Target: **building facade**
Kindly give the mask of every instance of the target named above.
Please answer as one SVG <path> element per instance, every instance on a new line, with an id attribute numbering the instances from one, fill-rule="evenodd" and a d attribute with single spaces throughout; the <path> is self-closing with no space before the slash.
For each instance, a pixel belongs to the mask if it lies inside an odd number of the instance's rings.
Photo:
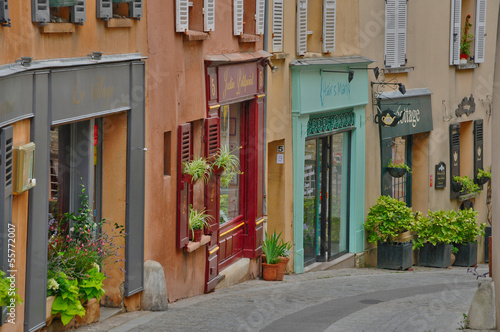
<path id="1" fill-rule="evenodd" d="M 443 1 L 438 3 L 427 1 L 397 1 L 375 2 L 366 0 L 360 2 L 360 47 L 364 55 L 377 61 L 373 64 L 381 68 L 379 78 L 370 82 L 370 101 L 366 111 L 366 150 L 372 152 L 366 160 L 366 210 L 373 205 L 380 194 L 389 195 L 405 201 L 416 211 L 422 212 L 451 209 L 473 208 L 478 211 L 478 222 L 491 225 L 491 185 L 482 185 L 482 193 L 464 196 L 453 187 L 453 176 L 465 176 L 475 180 L 479 169 L 489 170 L 492 165 L 492 99 L 499 1 L 480 0 Z M 388 174 L 387 167 L 391 160 L 396 163 L 403 162 L 411 167 L 412 172 L 397 179 Z M 366 263 L 376 265 L 376 249 L 370 246 L 366 251 Z M 468 49 L 463 45 L 466 24 L 473 39 Z M 484 261 L 484 239 L 479 238 L 478 262 Z M 383 120 L 396 116 L 401 120 L 392 126 L 386 125 Z M 463 56 L 460 60 L 460 53 L 469 53 Z"/>
<path id="2" fill-rule="evenodd" d="M 179 0 L 166 3 L 150 1 L 148 21 L 149 34 L 148 83 L 148 104 L 150 108 L 146 122 L 146 145 L 151 153 L 146 156 L 146 232 L 145 259 L 159 262 L 164 270 L 169 301 L 196 295 L 212 290 L 235 263 L 243 269 L 242 278 L 259 275 L 258 258 L 262 252 L 261 245 L 263 233 L 263 160 L 262 154 L 265 92 L 264 75 L 268 54 L 263 51 L 264 20 L 265 10 L 264 1 L 256 0 L 234 1 L 206 1 L 192 2 Z M 203 158 L 211 161 L 220 148 L 226 149 L 239 159 L 239 172 L 228 182 L 221 181 L 221 176 L 213 174 L 205 181 L 191 182 L 183 173 L 184 164 L 195 159 Z M 192 241 L 188 228 L 190 206 L 197 211 L 203 211 L 212 216 L 207 236 L 200 241 Z M 167 23 L 165 29 L 156 28 Z"/>
<path id="3" fill-rule="evenodd" d="M 360 23 L 358 14 L 360 9 L 357 1 L 297 1 L 292 4 L 276 0 L 270 2 L 269 22 L 272 33 L 268 43 L 269 50 L 273 52 L 272 63 L 278 69 L 268 75 L 269 94 L 267 108 L 267 196 L 268 230 L 282 232 L 287 240 L 293 240 L 293 272 L 300 273 L 304 272 L 304 267 L 319 262 L 342 262 L 354 267 L 354 254 L 364 251 L 364 228 L 365 136 L 365 108 L 369 101 L 368 84 L 369 73 L 366 67 L 373 62 L 360 53 L 358 27 Z"/>
<path id="4" fill-rule="evenodd" d="M 145 11 L 142 1 L 118 4 L 78 1 L 69 2 L 35 1 L 27 3 L 0 1 L 0 87 L 1 185 L 2 270 L 14 276 L 19 293 L 24 302 L 7 313 L 4 307 L 2 324 L 1 331 L 36 331 L 45 325 L 47 285 L 47 254 L 49 222 L 63 213 L 76 212 L 81 205 L 79 194 L 83 185 L 89 198 L 89 207 L 95 213 L 96 219 L 102 217 L 129 229 L 129 235 L 123 243 L 122 256 L 126 262 L 105 267 L 110 277 L 105 283 L 106 295 L 102 300 L 106 305 L 135 307 L 142 287 L 144 212 L 145 64 L 143 54 L 147 54 Z M 19 151 L 31 152 L 26 159 L 18 159 Z"/>

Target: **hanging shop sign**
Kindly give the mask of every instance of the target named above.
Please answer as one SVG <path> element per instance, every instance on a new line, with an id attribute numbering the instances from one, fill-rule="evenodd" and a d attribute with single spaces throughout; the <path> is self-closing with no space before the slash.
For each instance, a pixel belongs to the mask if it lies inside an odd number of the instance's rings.
<path id="1" fill-rule="evenodd" d="M 419 133 L 432 131 L 433 127 L 431 100 L 431 94 L 428 89 L 412 89 L 407 91 L 406 94 L 401 97 L 395 94 L 389 93 L 383 93 L 379 95 L 378 104 L 379 109 L 384 110 L 377 114 L 378 123 L 383 123 L 380 128 L 381 138 L 388 138 L 411 135 Z"/>

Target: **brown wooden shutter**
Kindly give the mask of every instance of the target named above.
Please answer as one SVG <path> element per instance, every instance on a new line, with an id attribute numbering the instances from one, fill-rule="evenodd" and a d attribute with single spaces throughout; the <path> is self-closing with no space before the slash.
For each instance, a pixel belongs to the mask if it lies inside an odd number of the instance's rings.
<path id="1" fill-rule="evenodd" d="M 205 292 L 209 292 L 214 289 L 217 284 L 218 268 L 219 234 L 219 221 L 220 187 L 220 175 L 212 175 L 205 187 L 205 206 L 208 214 L 212 215 L 215 218 L 209 222 L 211 227 L 211 240 L 207 248 L 206 281 Z M 207 159 L 209 159 L 217 154 L 217 152 L 220 147 L 220 122 L 219 117 L 213 117 L 205 119 L 205 155 Z"/>
<path id="2" fill-rule="evenodd" d="M 191 123 L 183 124 L 178 127 L 178 163 L 177 167 L 178 185 L 177 219 L 177 248 L 184 248 L 189 242 L 189 205 L 192 204 L 191 183 L 184 182 L 182 170 L 183 168 L 183 163 L 189 161 L 192 155 L 192 144 L 191 135 L 192 137 Z"/>
<path id="3" fill-rule="evenodd" d="M 476 179 L 479 169 L 484 169 L 483 162 L 483 155 L 484 151 L 483 146 L 483 120 L 474 120 L 474 176 Z"/>
<path id="4" fill-rule="evenodd" d="M 453 183 L 453 176 L 460 176 L 460 124 L 451 124 L 450 127 L 450 183 Z M 450 195 L 451 199 L 457 198 L 459 195 L 459 193 L 452 190 L 452 186 L 450 186 Z"/>
<path id="5" fill-rule="evenodd" d="M 12 210 L 13 188 L 13 126 L 0 129 L 0 219 L 0 230 L 1 234 L 0 241 L 0 267 L 8 276 L 11 274 L 6 272 L 11 270 L 8 263 L 8 232 L 9 226 L 12 222 Z M 7 315 L 7 307 L 3 306 L 1 312 L 1 316 L 0 327 L 5 322 Z"/>

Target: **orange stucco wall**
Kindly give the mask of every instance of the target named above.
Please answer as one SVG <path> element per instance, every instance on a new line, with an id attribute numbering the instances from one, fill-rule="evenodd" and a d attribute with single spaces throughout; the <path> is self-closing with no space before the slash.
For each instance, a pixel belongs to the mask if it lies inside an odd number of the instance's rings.
<path id="1" fill-rule="evenodd" d="M 185 41 L 184 34 L 175 32 L 175 2 L 148 2 L 148 23 L 149 55 L 147 73 L 147 82 L 149 89 L 148 101 L 149 109 L 146 118 L 146 145 L 149 151 L 146 156 L 146 192 L 145 259 L 157 260 L 164 267 L 169 301 L 200 294 L 204 292 L 206 252 L 204 247 L 192 253 L 188 253 L 176 248 L 177 155 L 177 126 L 183 123 L 196 121 L 194 125 L 194 155 L 202 155 L 202 120 L 206 114 L 205 73 L 204 62 L 206 55 L 211 54 L 246 52 L 262 49 L 262 42 L 252 43 L 239 43 L 238 37 L 234 37 L 232 22 L 233 9 L 231 0 L 216 1 L 216 16 L 215 31 L 210 33 L 208 41 Z M 171 162 L 171 175 L 164 176 L 164 132 L 171 132 L 170 158 Z M 201 29 L 201 16 L 194 6 L 191 10 L 191 29 Z M 195 207 L 203 205 L 203 184 L 197 184 L 194 189 Z"/>

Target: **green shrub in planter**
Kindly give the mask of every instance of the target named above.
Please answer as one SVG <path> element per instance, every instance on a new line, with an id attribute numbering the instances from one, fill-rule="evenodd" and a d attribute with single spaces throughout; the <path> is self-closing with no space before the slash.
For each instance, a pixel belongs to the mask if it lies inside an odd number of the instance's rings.
<path id="1" fill-rule="evenodd" d="M 441 210 L 433 212 L 428 211 L 428 217 L 418 217 L 415 225 L 415 229 L 418 233 L 418 237 L 414 242 L 414 250 L 422 247 L 424 243 L 430 243 L 435 246 L 439 244 L 449 244 L 455 242 L 457 242 L 460 229 L 460 224 L 456 222 L 458 214 L 458 212 L 451 210 Z"/>
<path id="2" fill-rule="evenodd" d="M 467 210 L 461 210 L 457 212 L 456 217 L 456 222 L 459 226 L 457 230 L 456 239 L 452 242 L 457 243 L 463 243 L 476 242 L 478 236 L 484 236 L 484 229 L 486 225 L 483 223 L 478 225 L 476 219 L 478 212 L 471 208 Z"/>
<path id="3" fill-rule="evenodd" d="M 415 220 L 415 216 L 411 209 L 403 202 L 389 196 L 380 196 L 377 200 L 376 204 L 371 207 L 365 221 L 364 225 L 367 232 L 367 241 L 373 243 L 382 242 L 386 242 L 393 244 L 400 235 L 406 231 L 412 230 Z"/>

